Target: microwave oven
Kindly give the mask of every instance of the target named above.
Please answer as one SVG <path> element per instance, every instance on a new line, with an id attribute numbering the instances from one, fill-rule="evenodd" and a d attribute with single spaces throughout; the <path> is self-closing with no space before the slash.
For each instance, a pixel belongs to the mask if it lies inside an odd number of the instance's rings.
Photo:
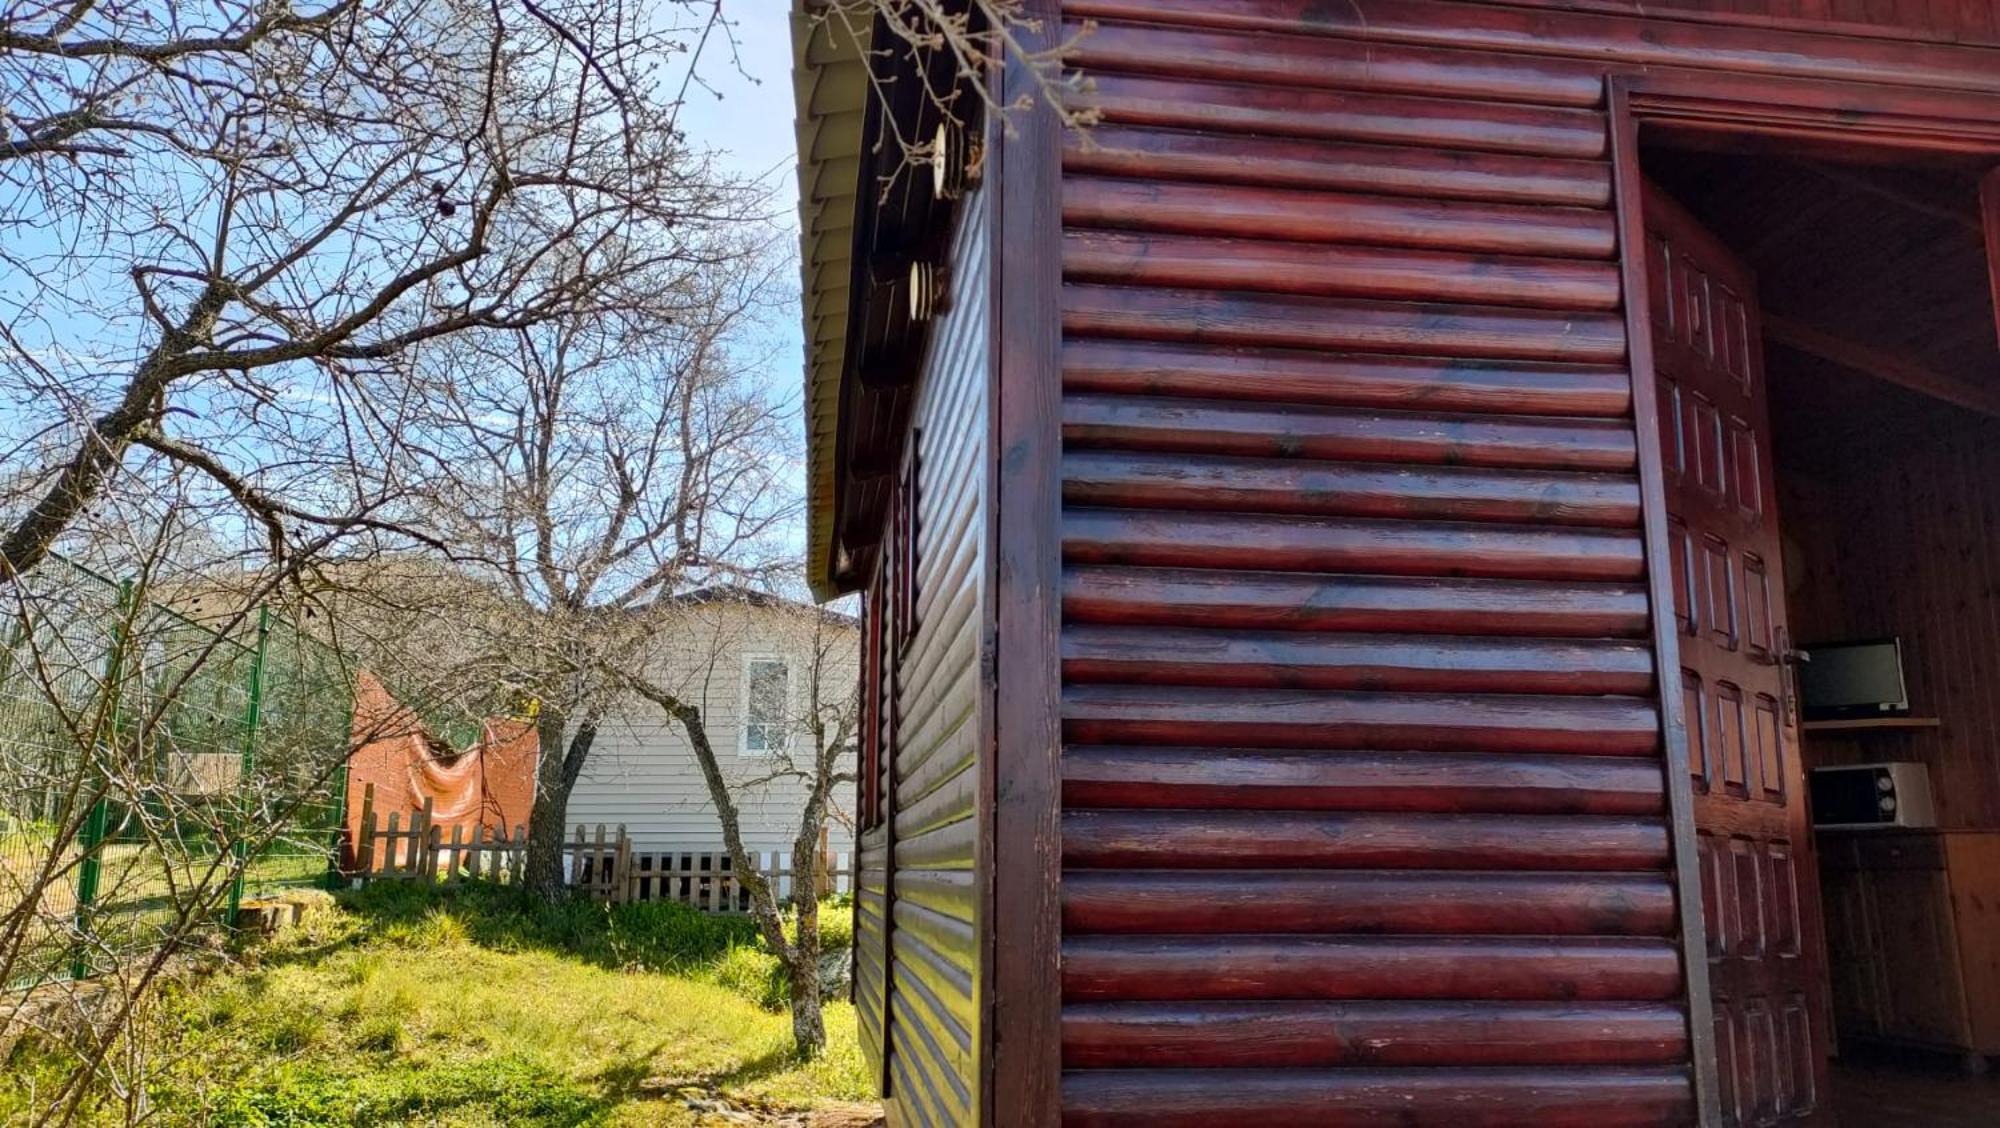
<path id="1" fill-rule="evenodd" d="M 1813 823 L 1817 829 L 1919 828 L 1936 826 L 1935 808 L 1926 765 L 1916 762 L 1885 762 L 1869 764 L 1823 767 L 1812 770 L 1810 782 Z"/>

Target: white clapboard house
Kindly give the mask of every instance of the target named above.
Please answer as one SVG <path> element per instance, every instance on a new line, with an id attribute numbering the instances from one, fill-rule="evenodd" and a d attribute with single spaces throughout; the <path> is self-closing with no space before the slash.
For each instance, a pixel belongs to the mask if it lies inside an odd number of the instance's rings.
<path id="1" fill-rule="evenodd" d="M 682 610 L 655 661 L 654 680 L 702 709 L 710 741 L 737 801 L 746 848 L 762 854 L 789 854 L 797 833 L 806 785 L 790 771 L 811 766 L 814 740 L 806 721 L 816 710 L 830 722 L 840 710 L 854 711 L 859 622 L 847 615 L 742 588 L 718 586 L 681 597 Z M 569 802 L 570 829 L 624 826 L 635 856 L 714 855 L 723 851 L 722 833 L 701 769 L 680 726 L 653 704 L 641 700 L 605 721 Z M 842 862 L 851 854 L 854 784 L 845 781 L 833 790 L 828 846 Z M 855 723 L 850 717 L 840 771 L 853 773 Z"/>

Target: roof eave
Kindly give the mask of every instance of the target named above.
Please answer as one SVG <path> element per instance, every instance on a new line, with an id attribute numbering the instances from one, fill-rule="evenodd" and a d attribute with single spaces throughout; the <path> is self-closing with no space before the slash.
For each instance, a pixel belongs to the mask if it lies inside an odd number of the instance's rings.
<path id="1" fill-rule="evenodd" d="M 839 576 L 835 527 L 840 396 L 847 344 L 852 261 L 851 241 L 855 223 L 868 85 L 866 50 L 867 27 L 851 28 L 839 5 L 822 0 L 792 0 L 792 27 L 800 197 L 800 237 L 807 450 L 808 543 L 806 577 L 814 597 L 825 601 L 847 593 Z"/>

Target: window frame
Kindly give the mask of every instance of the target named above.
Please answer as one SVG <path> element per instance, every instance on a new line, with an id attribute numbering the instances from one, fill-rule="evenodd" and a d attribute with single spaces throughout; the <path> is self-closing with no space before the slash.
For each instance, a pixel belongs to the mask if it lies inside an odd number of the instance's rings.
<path id="1" fill-rule="evenodd" d="M 886 642 L 884 592 L 885 585 L 879 570 L 863 597 L 863 685 L 862 724 L 859 772 L 859 829 L 865 832 L 879 827 L 883 823 L 884 807 L 881 776 L 885 742 L 883 725 L 886 691 Z"/>
<path id="2" fill-rule="evenodd" d="M 918 603 L 920 592 L 916 576 L 920 559 L 918 548 L 922 531 L 920 515 L 921 495 L 921 457 L 922 427 L 912 427 L 895 490 L 891 528 L 891 542 L 893 605 L 894 653 L 899 659 L 907 654 L 915 640 L 919 626 Z"/>
<path id="3" fill-rule="evenodd" d="M 746 652 L 742 657 L 740 705 L 737 733 L 739 755 L 747 758 L 768 759 L 782 756 L 790 751 L 792 719 L 789 715 L 793 691 L 790 659 L 777 652 Z M 780 709 L 780 719 L 776 722 L 752 720 L 753 668 L 760 663 L 776 664 L 784 673 L 783 699 Z M 768 727 L 774 723 L 780 728 L 782 740 L 776 745 L 754 750 L 750 745 L 750 732 L 753 724 Z"/>

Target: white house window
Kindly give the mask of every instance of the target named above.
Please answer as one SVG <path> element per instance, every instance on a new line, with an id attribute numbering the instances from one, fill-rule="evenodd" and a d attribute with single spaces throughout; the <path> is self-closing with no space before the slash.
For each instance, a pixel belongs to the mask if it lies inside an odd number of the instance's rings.
<path id="1" fill-rule="evenodd" d="M 743 750 L 747 753 L 762 754 L 781 752 L 786 748 L 789 694 L 789 670 L 784 660 L 775 658 L 751 658 L 746 661 Z"/>

